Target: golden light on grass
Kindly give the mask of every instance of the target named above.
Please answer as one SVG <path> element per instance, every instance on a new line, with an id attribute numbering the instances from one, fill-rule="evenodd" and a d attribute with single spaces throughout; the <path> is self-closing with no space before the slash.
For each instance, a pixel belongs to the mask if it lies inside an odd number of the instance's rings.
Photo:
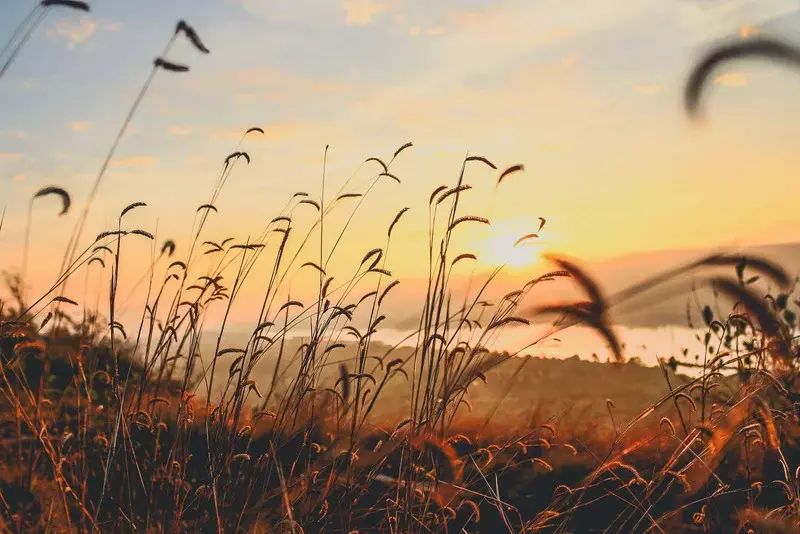
<path id="1" fill-rule="evenodd" d="M 363 161 L 371 177 L 330 190 L 326 144 L 318 187 L 292 194 L 283 188 L 284 209 L 258 214 L 261 223 L 244 235 L 230 234 L 217 221 L 230 212 L 240 227 L 245 205 L 225 206 L 222 191 L 242 163 L 251 164 L 247 135 L 265 131 L 255 125 L 240 135 L 231 152 L 219 152 L 209 197 L 182 199 L 191 217 L 187 241 L 166 240 L 132 224 L 132 211 L 148 205 L 135 199 L 83 249 L 81 233 L 108 165 L 156 163 L 156 156 L 116 159 L 116 150 L 158 70 L 185 72 L 190 67 L 163 59 L 180 33 L 201 53 L 209 52 L 192 27 L 180 20 L 112 142 L 65 249 L 55 282 L 29 297 L 25 288 L 29 243 L 39 243 L 39 268 L 60 263 L 50 243 L 32 240 L 33 208 L 57 195 L 66 216 L 73 199 L 63 187 L 45 186 L 28 199 L 20 274 L 9 270 L 0 284 L 0 420 L 6 452 L 0 459 L 0 531 L 136 530 L 378 532 L 442 531 L 509 532 L 573 531 L 591 523 L 620 533 L 697 528 L 712 531 L 796 532 L 799 454 L 793 450 L 800 427 L 791 411 L 800 390 L 787 374 L 800 359 L 795 337 L 800 309 L 794 277 L 780 265 L 762 257 L 719 252 L 641 277 L 619 270 L 627 285 L 612 294 L 579 262 L 550 249 L 580 249 L 558 232 L 560 210 L 536 186 L 563 182 L 541 165 L 527 175 L 522 163 L 499 167 L 484 156 L 464 155 L 459 174 L 430 183 L 391 219 L 384 206 L 408 184 L 401 160 L 412 143 Z M 800 49 L 778 40 L 755 37 L 711 50 L 690 75 L 684 95 L 687 113 L 697 117 L 709 83 L 738 84 L 735 70 L 714 78 L 723 63 L 753 56 L 800 66 Z M 614 324 L 619 307 L 638 313 L 654 300 L 677 296 L 677 283 L 691 278 L 683 342 L 667 326 L 663 342 L 634 322 Z M 576 225 L 597 227 L 599 251 L 621 235 L 605 226 L 616 213 L 594 198 L 606 217 L 592 217 L 577 190 L 569 190 L 564 218 Z M 23 45 L 43 8 L 53 5 L 89 10 L 85 1 L 43 0 L 17 32 Z M 365 24 L 387 10 L 350 0 L 352 24 Z M 128 263 L 137 255 L 130 246 L 150 246 L 149 267 L 136 269 Z M 233 318 L 244 299 L 253 299 L 243 330 Z M 645 369 L 641 352 L 654 345 L 660 368 Z M 130 313 L 122 292 L 148 287 Z M 417 266 L 422 275 L 392 274 L 400 261 Z M 557 283 L 575 296 L 539 291 L 540 285 Z M 356 220 L 364 200 L 382 210 Z M 601 366 L 595 348 L 606 349 L 613 366 Z M 5 49 L 13 57 L 22 45 L 12 39 Z M 533 507 L 516 497 L 536 492 Z M 413 227 L 414 220 L 428 222 L 428 234 Z M 713 292 L 712 307 L 695 288 Z M 246 295 L 254 277 L 260 290 Z M 597 363 L 580 361 L 590 350 Z M 547 205 L 549 222 L 536 210 Z M 552 367 L 553 355 L 569 359 Z"/>

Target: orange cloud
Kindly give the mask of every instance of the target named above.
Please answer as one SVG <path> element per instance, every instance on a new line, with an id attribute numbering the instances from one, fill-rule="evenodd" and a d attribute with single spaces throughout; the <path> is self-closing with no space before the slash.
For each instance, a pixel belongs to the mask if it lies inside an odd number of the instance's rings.
<path id="1" fill-rule="evenodd" d="M 417 98 L 412 101 L 404 103 L 398 105 L 396 116 L 398 124 L 411 127 L 420 127 L 441 121 L 441 113 L 447 109 L 448 103 L 447 99 L 433 98 L 426 99 L 422 98 Z M 359 108 L 358 103 L 354 107 Z"/>
<path id="2" fill-rule="evenodd" d="M 88 122 L 77 120 L 69 122 L 68 126 L 71 131 L 78 132 L 84 132 L 88 130 L 89 126 Z"/>
<path id="3" fill-rule="evenodd" d="M 482 13 L 473 11 L 457 11 L 452 13 L 450 17 L 452 23 L 459 29 L 467 29 L 479 27 L 481 23 L 485 21 L 486 15 Z"/>
<path id="4" fill-rule="evenodd" d="M 16 161 L 21 159 L 23 155 L 20 153 L 0 153 L 0 161 L 4 160 L 9 161 Z"/>
<path id="5" fill-rule="evenodd" d="M 190 135 L 194 132 L 189 128 L 178 126 L 173 126 L 168 129 L 168 134 L 176 136 L 183 136 Z"/>
<path id="6" fill-rule="evenodd" d="M 70 49 L 86 41 L 95 33 L 96 27 L 95 23 L 85 19 L 75 22 L 66 19 L 58 22 L 51 32 L 56 36 L 66 39 Z"/>
<path id="7" fill-rule="evenodd" d="M 735 71 L 719 75 L 715 78 L 714 83 L 717 85 L 732 87 L 737 87 L 746 86 L 748 82 L 747 78 L 743 73 Z"/>
<path id="8" fill-rule="evenodd" d="M 206 86 L 210 83 L 221 84 L 228 86 L 235 85 L 243 90 L 237 97 L 254 99 L 260 95 L 267 99 L 275 95 L 287 94 L 293 96 L 299 93 L 310 94 L 344 92 L 352 89 L 352 85 L 335 79 L 319 77 L 308 76 L 277 68 L 267 67 L 252 68 L 220 71 L 205 79 L 198 78 L 189 83 L 196 83 L 200 86 Z"/>
<path id="9" fill-rule="evenodd" d="M 341 0 L 341 6 L 345 13 L 345 24 L 350 25 L 369 25 L 374 19 L 387 11 L 388 7 L 385 3 L 375 0 Z"/>
<path id="10" fill-rule="evenodd" d="M 252 134 L 247 138 L 251 141 L 268 140 L 272 141 L 294 137 L 304 128 L 304 124 L 288 122 L 269 125 L 259 126 L 264 130 L 264 134 Z M 223 127 L 212 130 L 212 134 L 215 139 L 223 139 L 236 140 L 240 139 L 245 130 L 239 127 L 233 128 Z"/>
<path id="11" fill-rule="evenodd" d="M 578 64 L 580 60 L 580 56 L 577 54 L 572 54 L 565 57 L 561 60 L 560 64 L 563 69 L 569 69 L 574 67 Z"/>
<path id="12" fill-rule="evenodd" d="M 298 103 L 318 95 L 327 95 L 351 92 L 354 88 L 353 84 L 332 78 L 308 76 L 276 68 L 259 67 L 244 69 L 221 71 L 199 80 L 199 85 L 204 86 L 222 84 L 226 86 L 235 86 L 239 89 L 231 98 L 236 105 L 243 106 L 252 106 L 264 102 L 278 102 L 286 104 Z"/>
<path id="13" fill-rule="evenodd" d="M 746 39 L 750 37 L 759 35 L 760 31 L 758 27 L 754 26 L 745 25 L 740 28 L 740 36 L 742 39 Z"/>

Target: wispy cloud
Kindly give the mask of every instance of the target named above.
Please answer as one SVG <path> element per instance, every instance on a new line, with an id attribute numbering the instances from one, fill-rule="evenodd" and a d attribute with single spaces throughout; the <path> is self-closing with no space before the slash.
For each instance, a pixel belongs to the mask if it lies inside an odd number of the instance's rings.
<path id="1" fill-rule="evenodd" d="M 745 25 L 740 28 L 740 36 L 742 39 L 746 39 L 750 37 L 756 36 L 760 34 L 760 30 L 758 27 L 750 25 Z"/>
<path id="2" fill-rule="evenodd" d="M 272 0 L 232 0 L 237 3 L 250 15 L 279 23 L 298 20 L 308 20 L 318 17 L 322 20 L 329 20 L 342 12 L 337 0 L 330 0 L 323 2 L 319 0 L 293 0 L 286 2 L 279 2 Z M 226 4 L 222 1 L 221 5 Z M 338 25 L 338 17 L 336 20 Z"/>
<path id="3" fill-rule="evenodd" d="M 733 72 L 725 73 L 720 75 L 715 78 L 714 83 L 717 85 L 732 87 L 739 87 L 748 85 L 748 79 L 743 73 L 736 71 Z"/>
<path id="4" fill-rule="evenodd" d="M 398 104 L 397 108 L 396 119 L 399 124 L 410 127 L 419 128 L 424 127 L 437 122 L 441 122 L 443 113 L 447 109 L 448 103 L 447 99 L 435 98 L 424 99 L 420 98 L 412 101 Z M 358 109 L 358 103 L 354 106 Z"/>
<path id="5" fill-rule="evenodd" d="M 341 6 L 345 13 L 345 24 L 350 25 L 365 25 L 369 24 L 377 17 L 388 11 L 389 6 L 384 2 L 377 0 L 341 0 Z"/>
<path id="6" fill-rule="evenodd" d="M 0 152 L 0 161 L 16 161 L 21 159 L 23 155 L 24 154 L 18 153 L 4 153 Z"/>
<path id="7" fill-rule="evenodd" d="M 168 134 L 176 136 L 185 136 L 190 135 L 194 132 L 192 129 L 185 127 L 177 126 L 173 126 L 168 129 Z"/>
<path id="8" fill-rule="evenodd" d="M 78 120 L 74 120 L 68 123 L 69 129 L 75 132 L 86 132 L 89 128 L 89 123 L 85 121 Z"/>
<path id="9" fill-rule="evenodd" d="M 271 141 L 295 137 L 304 129 L 305 125 L 294 122 L 280 123 L 260 126 L 264 131 L 264 135 L 253 135 L 250 141 L 269 140 Z M 216 139 L 239 140 L 245 131 L 240 128 L 220 127 L 212 130 L 212 136 Z"/>
<path id="10" fill-rule="evenodd" d="M 286 69 L 270 67 L 254 67 L 243 69 L 222 70 L 204 77 L 199 76 L 187 83 L 195 84 L 199 87 L 218 86 L 224 87 L 233 86 L 237 88 L 232 98 L 237 105 L 250 106 L 265 102 L 278 102 L 289 103 L 302 101 L 322 94 L 328 95 L 353 91 L 355 86 L 344 80 L 326 76 L 313 76 L 290 71 Z"/>
<path id="11" fill-rule="evenodd" d="M 86 41 L 95 33 L 97 25 L 95 23 L 85 19 L 74 21 L 65 19 L 58 22 L 51 32 L 56 36 L 66 40 L 70 49 Z"/>
<path id="12" fill-rule="evenodd" d="M 121 31 L 122 27 L 122 24 L 118 22 L 105 23 L 104 28 L 106 31 L 115 32 Z"/>
<path id="13" fill-rule="evenodd" d="M 13 176 L 13 181 L 19 183 L 24 182 L 26 179 L 26 175 L 23 173 L 19 173 Z"/>
<path id="14" fill-rule="evenodd" d="M 560 64 L 561 68 L 566 69 L 570 69 L 578 65 L 581 57 L 577 54 L 572 54 L 562 58 Z"/>
<path id="15" fill-rule="evenodd" d="M 129 156 L 131 157 L 121 158 L 113 161 L 112 165 L 116 167 L 147 167 L 154 166 L 158 162 L 158 158 L 151 156 Z"/>

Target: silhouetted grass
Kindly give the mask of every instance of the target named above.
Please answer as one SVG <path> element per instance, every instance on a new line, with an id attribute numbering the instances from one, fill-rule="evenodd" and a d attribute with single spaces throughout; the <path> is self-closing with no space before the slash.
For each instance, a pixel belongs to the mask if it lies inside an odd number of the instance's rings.
<path id="1" fill-rule="evenodd" d="M 29 299 L 22 276 L 8 276 L 9 296 L 0 302 L 0 473 L 0 528 L 5 531 L 491 532 L 578 531 L 653 532 L 689 530 L 783 532 L 797 527 L 800 516 L 797 319 L 792 280 L 781 267 L 759 258 L 718 254 L 653 276 L 609 297 L 577 261 L 554 256 L 555 270 L 532 279 L 492 304 L 485 297 L 504 265 L 486 274 L 477 289 L 456 302 L 453 268 L 477 257 L 471 252 L 454 250 L 453 236 L 469 224 L 492 224 L 480 215 L 461 213 L 461 196 L 470 192 L 469 170 L 478 164 L 498 170 L 488 158 L 466 154 L 455 181 L 435 188 L 428 201 L 427 282 L 411 347 L 387 347 L 374 340 L 386 318 L 384 304 L 400 281 L 392 275 L 391 240 L 409 208 L 386 220 L 386 241 L 372 245 L 350 272 L 333 272 L 331 259 L 378 182 L 403 185 L 391 166 L 414 144 L 405 143 L 387 160 L 366 158 L 379 165 L 359 190 L 349 191 L 351 179 L 326 199 L 327 146 L 319 196 L 296 192 L 255 238 L 209 241 L 204 233 L 210 216 L 222 216 L 214 205 L 238 163 L 252 159 L 240 146 L 261 128 L 249 128 L 223 163 L 207 203 L 196 210 L 187 247 L 167 239 L 134 286 L 147 282 L 146 299 L 137 324 L 119 323 L 121 252 L 131 239 L 155 240 L 150 231 L 126 225 L 126 215 L 147 205 L 134 201 L 121 211 L 115 225 L 80 250 L 83 226 L 106 169 L 158 69 L 184 73 L 189 68 L 163 59 L 177 36 L 183 34 L 200 53 L 209 52 L 193 28 L 181 21 L 152 69 L 108 151 L 70 239 L 58 277 L 43 295 Z M 613 307 L 676 277 L 696 273 L 703 267 L 719 271 L 699 278 L 729 300 L 699 310 L 707 330 L 694 377 L 678 377 L 666 368 L 687 364 L 674 359 L 662 365 L 666 394 L 637 414 L 621 417 L 620 408 L 608 399 L 603 420 L 567 421 L 546 407 L 527 424 L 504 427 L 499 407 L 531 359 L 514 358 L 559 331 L 579 323 L 592 327 L 613 353 L 616 366 L 629 365 L 613 327 Z M 225 335 L 233 306 L 256 265 L 267 266 L 268 276 L 252 331 L 242 344 L 228 346 Z M 722 61 L 753 54 L 795 61 L 795 49 L 770 42 L 719 49 L 700 64 L 687 86 L 687 108 L 695 111 L 708 73 Z M 64 295 L 68 281 L 92 267 L 108 281 L 108 314 Z M 512 353 L 491 350 L 504 331 L 556 314 L 546 335 Z M 533 287 L 567 277 L 585 295 L 585 301 L 529 304 Z M 470 389 L 481 388 L 511 361 L 520 363 L 498 388 L 487 412 L 473 415 Z M 299 271 L 314 273 L 316 297 L 304 303 L 291 297 L 288 284 Z M 201 341 L 210 310 L 224 310 L 211 352 Z M 57 4 L 83 8 L 78 2 L 42 2 L 11 40 L 29 38 L 38 11 Z M 59 194 L 67 212 L 71 198 L 65 189 L 50 185 L 34 195 Z M 329 222 L 332 210 L 348 210 L 346 221 L 338 227 Z M 514 164 L 498 174 L 496 186 L 524 167 Z M 384 409 L 386 402 L 403 405 L 391 418 Z M 519 237 L 515 247 L 538 237 L 533 232 Z M 272 369 L 268 384 L 258 369 Z M 7 47 L 15 56 L 22 44 Z"/>

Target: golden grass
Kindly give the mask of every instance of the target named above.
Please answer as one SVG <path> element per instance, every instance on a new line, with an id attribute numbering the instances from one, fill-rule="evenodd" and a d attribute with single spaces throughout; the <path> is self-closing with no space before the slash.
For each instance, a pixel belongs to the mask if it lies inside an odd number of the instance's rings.
<path id="1" fill-rule="evenodd" d="M 83 227 L 106 170 L 158 70 L 185 72 L 190 68 L 164 59 L 179 34 L 199 52 L 210 52 L 193 28 L 180 20 L 114 138 L 73 231 L 58 278 L 38 299 L 26 296 L 23 276 L 9 277 L 8 297 L 0 301 L 0 473 L 0 528 L 4 531 L 432 532 L 573 532 L 593 527 L 616 532 L 658 532 L 679 530 L 789 532 L 800 522 L 800 423 L 796 410 L 800 353 L 790 278 L 781 267 L 759 258 L 717 255 L 661 273 L 608 298 L 578 261 L 551 257 L 557 270 L 534 279 L 491 305 L 485 293 L 503 267 L 489 273 L 477 288 L 457 305 L 451 275 L 453 264 L 477 257 L 452 249 L 451 238 L 466 223 L 491 224 L 484 216 L 460 214 L 459 197 L 469 190 L 469 162 L 498 169 L 487 157 L 466 155 L 455 183 L 438 186 L 429 196 L 426 290 L 412 347 L 384 346 L 373 339 L 385 322 L 384 303 L 401 280 L 391 279 L 391 233 L 408 209 L 401 209 L 387 227 L 386 242 L 370 249 L 352 273 L 331 273 L 330 261 L 359 209 L 384 177 L 402 183 L 391 167 L 413 144 L 403 144 L 388 161 L 369 157 L 380 166 L 360 191 L 344 193 L 349 181 L 326 203 L 324 171 L 319 201 L 298 192 L 254 239 L 203 240 L 210 212 L 239 160 L 252 161 L 240 145 L 260 127 L 250 127 L 224 162 L 208 201 L 197 209 L 185 255 L 167 264 L 183 247 L 168 239 L 140 279 L 148 282 L 147 299 L 138 324 L 123 325 L 117 319 L 121 251 L 131 238 L 156 239 L 147 229 L 125 227 L 124 215 L 146 205 L 135 201 L 122 210 L 116 224 L 80 250 Z M 596 417 L 569 420 L 552 407 L 544 407 L 520 425 L 498 411 L 531 359 L 513 359 L 540 341 L 579 322 L 598 330 L 621 367 L 627 364 L 611 318 L 614 306 L 671 279 L 705 267 L 735 269 L 737 277 L 717 275 L 700 279 L 736 303 L 723 314 L 704 308 L 706 353 L 695 377 L 679 380 L 663 366 L 665 394 L 632 414 L 608 399 L 602 425 Z M 724 61 L 755 55 L 797 63 L 795 48 L 777 41 L 752 39 L 711 52 L 690 77 L 686 91 L 687 110 L 696 112 L 708 74 Z M 268 265 L 270 274 L 252 333 L 235 346 L 222 345 L 232 307 L 256 263 Z M 109 282 L 109 316 L 64 295 L 69 281 L 95 263 Z M 546 336 L 510 354 L 490 350 L 506 328 L 525 327 L 545 314 L 557 316 Z M 586 302 L 527 304 L 533 286 L 566 277 L 586 294 Z M 83 2 L 51 1 L 38 4 L 3 50 L 5 72 L 50 5 L 89 9 Z M 319 276 L 317 296 L 305 304 L 288 296 L 292 275 L 308 266 Z M 218 334 L 210 347 L 202 342 L 206 317 L 213 308 L 225 311 Z M 354 198 L 346 224 L 332 229 L 326 222 L 333 207 Z M 781 293 L 764 296 L 743 277 L 746 269 L 770 281 Z M 33 197 L 57 194 L 68 212 L 72 199 L 63 188 L 48 186 Z M 496 186 L 525 167 L 514 164 L 498 174 Z M 515 371 L 498 378 L 511 360 L 520 362 Z M 301 250 L 320 255 L 300 265 Z M 304 234 L 295 220 L 312 221 Z M 266 365 L 270 383 L 259 383 Z M 325 239 L 335 242 L 325 256 Z"/>

